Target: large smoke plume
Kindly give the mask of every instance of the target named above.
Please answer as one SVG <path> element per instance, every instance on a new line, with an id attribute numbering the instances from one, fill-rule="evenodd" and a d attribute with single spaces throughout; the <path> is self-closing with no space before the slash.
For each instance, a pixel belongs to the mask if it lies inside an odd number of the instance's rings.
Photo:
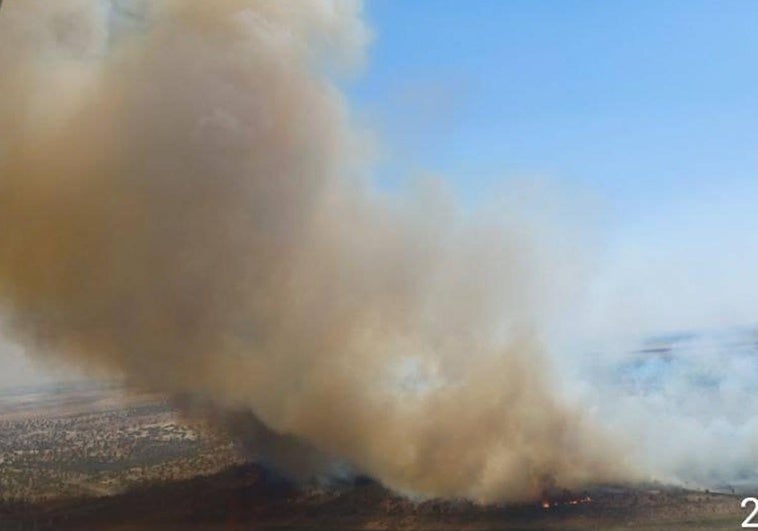
<path id="1" fill-rule="evenodd" d="M 465 216 L 435 185 L 421 186 L 417 192 L 392 197 L 379 193 L 362 174 L 367 145 L 353 127 L 332 77 L 360 61 L 368 35 L 357 3 L 320 1 L 170 0 L 149 3 L 88 0 L 26 0 L 4 5 L 0 25 L 0 295 L 7 334 L 35 353 L 64 358 L 90 371 L 110 371 L 143 386 L 212 403 L 214 409 L 249 412 L 256 423 L 319 456 L 348 464 L 400 491 L 418 495 L 465 496 L 480 500 L 531 498 L 548 486 L 568 487 L 619 477 L 620 466 L 603 438 L 555 392 L 539 335 L 546 317 L 559 306 L 572 270 L 539 238 L 545 228 Z"/>

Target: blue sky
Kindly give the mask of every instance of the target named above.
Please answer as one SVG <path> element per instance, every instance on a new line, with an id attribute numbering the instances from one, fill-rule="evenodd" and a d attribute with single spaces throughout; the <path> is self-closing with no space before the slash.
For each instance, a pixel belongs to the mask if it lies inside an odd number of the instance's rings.
<path id="1" fill-rule="evenodd" d="M 379 130 L 383 153 L 377 172 L 381 182 L 392 185 L 426 172 L 443 176 L 470 206 L 516 177 L 548 179 L 570 194 L 589 195 L 603 207 L 596 223 L 607 247 L 600 259 L 602 301 L 595 312 L 633 310 L 642 328 L 681 328 L 737 322 L 758 323 L 758 293 L 753 273 L 758 267 L 758 1 L 505 1 L 373 0 L 366 4 L 367 17 L 376 34 L 365 70 L 348 90 L 359 116 Z"/>
<path id="2" fill-rule="evenodd" d="M 756 54 L 758 47 L 758 3 L 719 1 L 578 2 L 473 0 L 468 2 L 375 0 L 367 4 L 367 14 L 376 34 L 366 72 L 351 89 L 352 99 L 379 123 L 394 166 L 383 167 L 383 178 L 392 179 L 412 168 L 442 173 L 465 195 L 475 197 L 508 176 L 539 174 L 591 189 L 609 200 L 622 216 L 631 218 L 664 202 L 727 187 L 739 190 L 748 189 L 758 172 L 756 141 L 758 111 Z"/>

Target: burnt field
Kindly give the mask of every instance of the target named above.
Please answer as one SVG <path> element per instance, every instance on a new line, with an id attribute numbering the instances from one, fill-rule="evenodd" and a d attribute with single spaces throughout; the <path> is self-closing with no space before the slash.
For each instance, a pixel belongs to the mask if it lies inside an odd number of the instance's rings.
<path id="1" fill-rule="evenodd" d="M 649 486 L 644 488 L 598 487 L 578 493 L 565 493 L 539 503 L 482 506 L 463 500 L 453 501 L 431 500 L 416 502 L 397 496 L 369 480 L 322 489 L 297 487 L 273 477 L 259 465 L 249 464 L 233 467 L 213 475 L 146 486 L 112 497 L 84 498 L 62 502 L 49 501 L 33 504 L 7 504 L 1 512 L 2 529 L 110 529 L 114 530 L 163 529 L 421 529 L 601 529 L 734 529 L 744 517 L 739 508 L 739 499 L 734 495 L 695 492 L 678 489 Z"/>
<path id="2" fill-rule="evenodd" d="M 740 497 L 729 493 L 697 492 L 658 485 L 628 486 L 598 486 L 579 492 L 555 491 L 536 503 L 479 505 L 463 500 L 411 500 L 398 496 L 368 478 L 322 486 L 296 486 L 250 460 L 250 454 L 230 440 L 208 429 L 203 423 L 180 418 L 166 402 L 155 396 L 127 394 L 108 386 L 75 386 L 51 390 L 21 390 L 0 396 L 0 529 L 311 529 L 627 529 L 732 529 L 746 516 L 739 506 Z"/>

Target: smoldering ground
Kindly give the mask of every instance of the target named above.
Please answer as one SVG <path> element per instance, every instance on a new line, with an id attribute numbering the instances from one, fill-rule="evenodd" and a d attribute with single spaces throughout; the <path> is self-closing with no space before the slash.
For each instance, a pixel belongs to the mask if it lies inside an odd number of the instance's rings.
<path id="1" fill-rule="evenodd" d="M 271 432 L 303 442 L 319 454 L 336 458 L 402 492 L 426 496 L 464 496 L 483 501 L 533 498 L 548 484 L 566 487 L 627 477 L 622 456 L 578 410 L 563 404 L 540 339 L 543 325 L 563 307 L 574 280 L 569 256 L 551 245 L 561 238 L 541 238 L 554 230 L 526 217 L 514 222 L 467 215 L 434 184 L 400 196 L 381 194 L 364 175 L 365 141 L 353 126 L 333 77 L 360 61 L 368 36 L 358 3 L 321 1 L 169 0 L 154 3 L 118 2 L 134 16 L 114 22 L 114 5 L 96 0 L 25 1 L 4 5 L 0 25 L 0 292 L 7 336 L 25 345 L 30 354 L 65 359 L 89 371 L 110 371 L 146 388 L 199 397 L 222 410 L 247 411 Z"/>

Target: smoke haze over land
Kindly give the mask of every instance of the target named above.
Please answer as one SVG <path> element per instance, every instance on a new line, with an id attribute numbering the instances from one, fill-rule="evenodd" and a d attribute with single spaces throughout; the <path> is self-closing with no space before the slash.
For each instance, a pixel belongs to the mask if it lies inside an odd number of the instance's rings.
<path id="1" fill-rule="evenodd" d="M 122 374 L 133 383 L 174 394 L 194 395 L 222 409 L 250 411 L 268 430 L 312 446 L 319 455 L 342 462 L 403 492 L 420 495 L 465 496 L 483 500 L 532 498 L 552 486 L 568 487 L 619 477 L 621 467 L 610 444 L 555 392 L 540 337 L 541 329 L 572 290 L 574 271 L 536 218 L 512 223 L 465 217 L 433 182 L 401 197 L 384 197 L 361 175 L 366 144 L 351 125 L 343 99 L 325 72 L 342 72 L 360 59 L 369 36 L 354 2 L 167 1 L 158 3 L 120 3 L 119 31 L 113 31 L 114 7 L 94 0 L 29 1 L 8 6 L 0 23 L 0 118 L 3 130 L 0 187 L 0 291 L 10 337 L 27 345 L 30 352 L 68 359 L 86 370 Z"/>
<path id="2" fill-rule="evenodd" d="M 586 296 L 594 255 L 551 193 L 518 189 L 496 206 L 466 213 L 440 181 L 427 180 L 400 192 L 383 192 L 370 180 L 371 136 L 356 127 L 338 83 L 360 65 L 370 38 L 360 3 L 348 1 L 165 0 L 160 2 L 79 0 L 26 0 L 3 6 L 0 23 L 0 309 L 6 336 L 40 360 L 64 361 L 88 374 L 122 377 L 132 384 L 170 394 L 185 411 L 205 414 L 253 445 L 253 450 L 297 478 L 354 472 L 371 475 L 391 488 L 410 495 L 464 497 L 485 501 L 535 499 L 546 489 L 643 478 L 700 482 L 729 481 L 754 471 L 756 421 L 744 406 L 757 365 L 745 350 L 728 357 L 716 347 L 675 348 L 661 370 L 654 356 L 630 364 L 614 343 L 598 354 L 554 348 L 575 329 L 603 330 L 647 317 L 646 304 L 630 310 L 623 296 L 605 297 L 605 307 Z M 620 260 L 618 279 L 600 287 L 611 293 L 621 285 L 643 301 L 630 260 Z"/>

